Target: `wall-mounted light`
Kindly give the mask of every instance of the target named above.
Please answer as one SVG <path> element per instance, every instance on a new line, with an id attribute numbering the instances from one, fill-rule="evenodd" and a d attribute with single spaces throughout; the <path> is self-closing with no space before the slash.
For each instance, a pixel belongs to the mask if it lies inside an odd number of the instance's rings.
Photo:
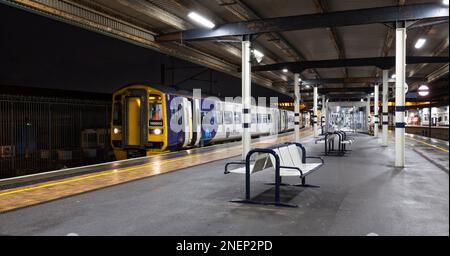
<path id="1" fill-rule="evenodd" d="M 261 62 L 264 56 L 264 54 L 258 50 L 257 49 L 253 49 L 252 52 L 254 56 L 258 62 L 259 63 Z"/>

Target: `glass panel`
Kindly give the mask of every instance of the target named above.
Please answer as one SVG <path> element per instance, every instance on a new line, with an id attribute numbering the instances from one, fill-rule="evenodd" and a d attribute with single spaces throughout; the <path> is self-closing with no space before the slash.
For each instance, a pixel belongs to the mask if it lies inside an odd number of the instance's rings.
<path id="1" fill-rule="evenodd" d="M 162 121 L 163 117 L 163 115 L 162 104 L 158 103 L 152 103 L 150 104 L 149 105 L 149 116 L 151 121 Z"/>
<path id="2" fill-rule="evenodd" d="M 227 124 L 232 124 L 233 122 L 233 112 L 229 111 L 225 111 L 224 114 L 224 123 Z"/>
<path id="3" fill-rule="evenodd" d="M 235 112 L 234 114 L 235 124 L 241 124 L 241 113 L 239 112 Z"/>

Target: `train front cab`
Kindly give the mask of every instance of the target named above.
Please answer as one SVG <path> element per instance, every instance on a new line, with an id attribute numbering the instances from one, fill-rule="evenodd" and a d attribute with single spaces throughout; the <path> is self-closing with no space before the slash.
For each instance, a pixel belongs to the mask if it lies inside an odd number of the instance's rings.
<path id="1" fill-rule="evenodd" d="M 167 147 L 167 116 L 166 109 L 165 94 L 159 91 L 146 86 L 139 86 L 138 85 L 124 88 L 114 93 L 113 98 L 112 123 L 111 127 L 112 129 L 111 138 L 113 150 L 117 160 L 143 156 L 164 152 Z"/>

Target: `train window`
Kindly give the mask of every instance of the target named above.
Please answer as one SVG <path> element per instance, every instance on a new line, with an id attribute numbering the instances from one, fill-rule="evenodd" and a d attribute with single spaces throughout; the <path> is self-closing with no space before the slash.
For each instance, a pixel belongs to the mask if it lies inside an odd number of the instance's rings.
<path id="1" fill-rule="evenodd" d="M 163 117 L 162 103 L 150 103 L 149 106 L 149 116 L 151 121 L 162 121 Z"/>
<path id="2" fill-rule="evenodd" d="M 122 115 L 121 104 L 120 100 L 118 103 L 117 100 L 114 104 L 113 119 L 113 125 L 119 126 L 122 125 Z"/>
<path id="3" fill-rule="evenodd" d="M 235 112 L 234 115 L 235 124 L 241 124 L 241 113 L 239 112 Z"/>
<path id="4" fill-rule="evenodd" d="M 257 115 L 255 114 L 251 114 L 252 121 L 250 122 L 253 123 L 257 123 Z"/>
<path id="5" fill-rule="evenodd" d="M 258 123 L 266 123 L 268 122 L 267 117 L 267 115 L 265 114 L 259 114 L 257 115 L 258 119 Z"/>
<path id="6" fill-rule="evenodd" d="M 224 114 L 224 124 L 232 124 L 233 122 L 233 112 L 229 111 L 225 111 Z"/>
<path id="7" fill-rule="evenodd" d="M 223 123 L 223 119 L 222 112 L 218 111 L 216 111 L 215 114 L 215 123 L 217 124 L 221 124 Z"/>

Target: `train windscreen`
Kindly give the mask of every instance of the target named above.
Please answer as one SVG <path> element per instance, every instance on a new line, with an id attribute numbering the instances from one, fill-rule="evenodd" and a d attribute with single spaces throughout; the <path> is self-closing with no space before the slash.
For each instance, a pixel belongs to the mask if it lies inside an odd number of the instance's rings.
<path id="1" fill-rule="evenodd" d="M 162 126 L 163 124 L 163 113 L 162 104 L 160 101 L 160 97 L 155 95 L 151 95 L 149 99 L 149 125 L 152 126 Z"/>

